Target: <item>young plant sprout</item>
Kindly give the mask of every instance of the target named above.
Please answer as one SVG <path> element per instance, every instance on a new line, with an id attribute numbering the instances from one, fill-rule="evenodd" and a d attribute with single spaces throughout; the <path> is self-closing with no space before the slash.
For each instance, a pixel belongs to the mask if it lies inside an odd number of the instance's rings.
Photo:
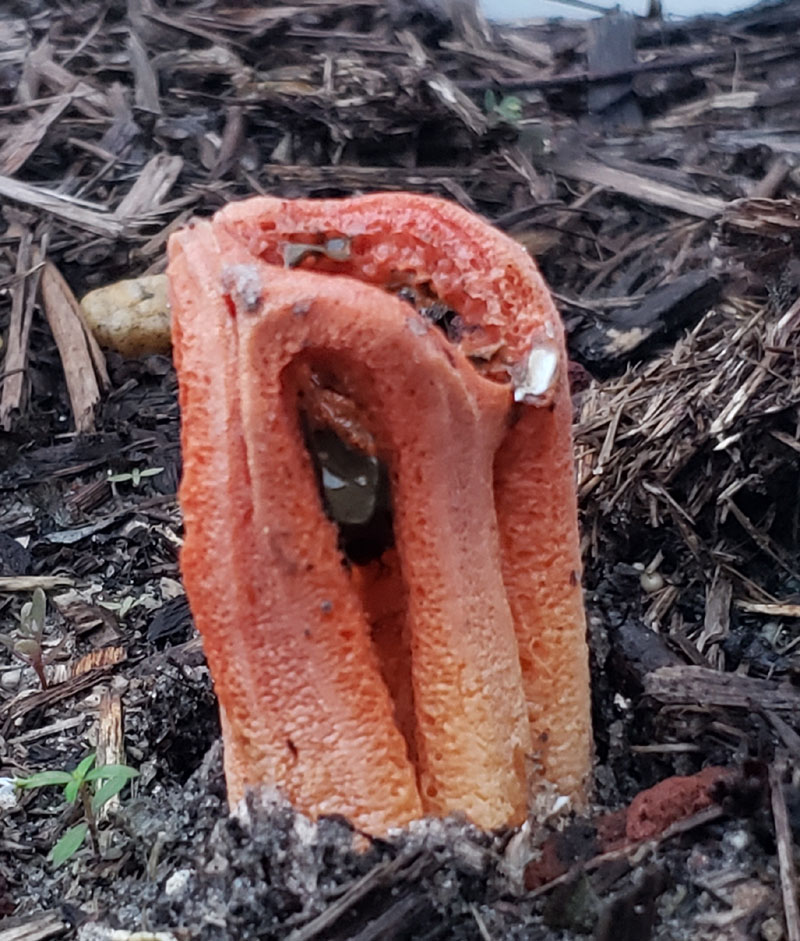
<path id="1" fill-rule="evenodd" d="M 138 488 L 143 479 L 155 476 L 163 472 L 164 468 L 160 467 L 147 468 L 143 469 L 133 467 L 130 471 L 126 472 L 114 473 L 109 472 L 107 478 L 108 482 L 115 483 L 130 482 L 134 488 Z"/>
<path id="2" fill-rule="evenodd" d="M 83 820 L 67 830 L 53 846 L 47 857 L 58 867 L 73 856 L 83 844 L 88 834 L 94 854 L 99 854 L 99 840 L 97 826 L 97 816 L 99 811 L 108 801 L 119 793 L 130 780 L 138 776 L 138 771 L 126 765 L 112 764 L 93 767 L 97 756 L 91 752 L 72 771 L 46 770 L 15 781 L 17 789 L 28 790 L 50 786 L 63 786 L 63 795 L 66 802 L 80 808 Z"/>
<path id="3" fill-rule="evenodd" d="M 4 646 L 18 659 L 33 669 L 39 680 L 42 689 L 47 689 L 48 685 L 45 667 L 54 660 L 63 645 L 64 640 L 54 648 L 46 651 L 44 645 L 46 610 L 46 597 L 42 588 L 35 588 L 31 601 L 24 604 L 20 613 L 20 622 L 15 636 L 0 633 L 0 643 Z"/>

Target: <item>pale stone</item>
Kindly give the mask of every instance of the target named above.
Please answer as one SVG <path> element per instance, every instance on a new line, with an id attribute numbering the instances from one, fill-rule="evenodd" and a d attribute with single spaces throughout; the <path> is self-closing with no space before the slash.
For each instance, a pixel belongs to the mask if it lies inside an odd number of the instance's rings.
<path id="1" fill-rule="evenodd" d="M 81 306 L 89 326 L 100 345 L 115 350 L 128 358 L 158 353 L 169 353 L 171 346 L 171 328 L 166 275 L 153 275 L 130 280 L 124 280 L 92 291 L 82 299 Z"/>

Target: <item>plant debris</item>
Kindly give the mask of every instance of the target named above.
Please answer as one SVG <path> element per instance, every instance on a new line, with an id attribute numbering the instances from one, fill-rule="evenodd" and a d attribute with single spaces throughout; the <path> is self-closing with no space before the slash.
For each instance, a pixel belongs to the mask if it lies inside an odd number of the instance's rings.
<path id="1" fill-rule="evenodd" d="M 792 939 L 800 937 L 796 899 L 800 746 L 797 699 L 800 599 L 800 190 L 798 112 L 800 0 L 761 5 L 732 15 L 671 21 L 612 13 L 595 20 L 488 25 L 468 0 L 342 4 L 319 0 L 235 6 L 201 2 L 10 1 L 0 15 L 0 491 L 0 632 L 12 637 L 36 587 L 48 593 L 43 690 L 29 666 L 0 649 L 0 778 L 71 768 L 102 744 L 102 762 L 134 765 L 141 774 L 99 828 L 101 859 L 82 852 L 54 872 L 46 853 L 68 826 L 52 793 L 24 793 L 0 815 L 0 941 L 40 938 L 293 938 L 501 938 Z M 365 842 L 340 819 L 308 823 L 279 800 L 251 801 L 237 818 L 226 815 L 216 704 L 177 573 L 182 527 L 175 499 L 181 464 L 175 379 L 169 356 L 100 353 L 74 299 L 119 280 L 162 274 L 168 234 L 232 200 L 259 193 L 291 197 L 348 195 L 368 190 L 407 190 L 448 196 L 513 235 L 536 257 L 560 307 L 569 336 L 593 674 L 596 803 L 581 820 L 552 817 L 552 795 L 536 795 L 533 819 L 517 833 L 485 835 L 455 820 L 431 822 L 384 842 Z M 593 835 L 647 788 L 712 766 L 731 768 L 741 783 L 638 848 L 600 852 Z M 565 867 L 526 890 L 525 868 L 546 858 L 556 832 Z"/>

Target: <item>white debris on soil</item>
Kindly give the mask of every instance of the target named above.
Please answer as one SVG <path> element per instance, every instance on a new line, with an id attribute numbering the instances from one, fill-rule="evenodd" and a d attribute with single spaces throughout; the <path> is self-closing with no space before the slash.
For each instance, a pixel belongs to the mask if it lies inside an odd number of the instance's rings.
<path id="1" fill-rule="evenodd" d="M 17 790 L 15 786 L 15 779 L 7 777 L 0 777 L 0 812 L 7 812 L 17 809 L 18 803 Z"/>
<path id="2" fill-rule="evenodd" d="M 171 898 L 181 898 L 185 896 L 188 887 L 193 875 L 193 870 L 183 868 L 175 871 L 168 877 L 164 885 L 164 891 L 167 896 Z"/>
<path id="3" fill-rule="evenodd" d="M 122 929 L 113 929 L 90 923 L 82 926 L 78 929 L 77 941 L 177 941 L 176 936 L 170 932 L 158 931 L 159 932 L 141 931 L 132 932 Z"/>
<path id="4" fill-rule="evenodd" d="M 19 687 L 22 679 L 22 668 L 13 668 L 0 674 L 0 688 L 14 693 Z"/>

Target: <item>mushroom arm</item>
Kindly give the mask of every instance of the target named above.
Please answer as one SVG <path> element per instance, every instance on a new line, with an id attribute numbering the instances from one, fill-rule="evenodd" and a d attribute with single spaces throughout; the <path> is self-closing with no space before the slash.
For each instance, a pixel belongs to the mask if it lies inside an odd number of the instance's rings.
<path id="1" fill-rule="evenodd" d="M 441 199 L 404 193 L 386 193 L 341 200 L 285 200 L 261 196 L 227 206 L 217 215 L 217 224 L 270 263 L 283 264 L 289 246 L 316 240 L 322 245 L 331 238 L 350 247 L 346 258 L 310 255 L 301 264 L 338 276 L 354 277 L 390 291 L 423 286 L 463 321 L 461 337 L 451 337 L 451 346 L 465 353 L 484 376 L 515 390 L 517 405 L 494 461 L 494 492 L 499 525 L 503 577 L 517 635 L 532 736 L 534 765 L 564 794 L 583 799 L 591 767 L 590 692 L 571 428 L 572 417 L 563 329 L 551 296 L 534 262 L 521 246 L 461 207 Z"/>
<path id="2" fill-rule="evenodd" d="M 511 399 L 509 390 L 478 375 L 464 355 L 402 301 L 352 279 L 277 269 L 260 261 L 223 232 L 201 224 L 171 244 L 171 263 L 187 467 L 181 491 L 187 531 L 182 567 L 190 600 L 202 634 L 226 719 L 226 771 L 232 800 L 248 785 L 267 782 L 282 787 L 299 808 L 315 814 L 337 810 L 375 833 L 427 812 L 461 811 L 489 828 L 524 818 L 527 794 L 525 761 L 530 741 L 515 633 L 500 570 L 500 550 L 491 485 L 493 457 L 504 432 Z M 400 568 L 407 590 L 419 792 L 377 663 L 359 593 L 337 550 L 335 526 L 324 517 L 299 418 L 299 368 L 307 363 L 335 377 L 339 387 L 356 402 L 390 472 Z M 241 539 L 220 546 L 233 557 L 214 560 L 221 572 L 209 586 L 209 544 L 238 512 Z M 225 381 L 213 376 L 224 333 Z M 231 454 L 210 468 L 212 442 Z M 210 422 L 208 398 L 219 392 L 211 407 L 227 417 Z M 218 493 L 219 473 L 226 475 L 228 486 Z"/>

